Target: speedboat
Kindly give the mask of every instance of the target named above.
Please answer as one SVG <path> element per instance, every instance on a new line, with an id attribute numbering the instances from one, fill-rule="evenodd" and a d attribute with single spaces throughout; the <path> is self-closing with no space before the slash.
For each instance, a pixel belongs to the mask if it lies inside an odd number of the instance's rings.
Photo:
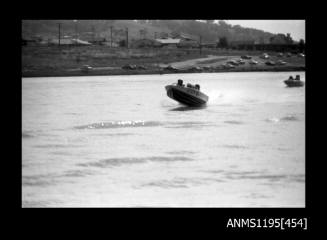
<path id="1" fill-rule="evenodd" d="M 294 80 L 292 76 L 289 77 L 289 79 L 284 81 L 285 84 L 289 87 L 300 87 L 304 86 L 304 82 L 300 80 L 300 76 L 298 75 L 297 74 L 295 79 Z"/>
<path id="2" fill-rule="evenodd" d="M 165 86 L 165 88 L 167 92 L 167 96 L 173 99 L 178 102 L 179 102 L 188 106 L 200 106 L 206 104 L 209 98 L 209 97 L 200 91 L 200 85 L 196 84 L 197 85 L 193 85 L 189 83 L 185 86 L 185 84 L 183 84 L 183 80 L 179 79 L 177 83 L 175 83 Z"/>

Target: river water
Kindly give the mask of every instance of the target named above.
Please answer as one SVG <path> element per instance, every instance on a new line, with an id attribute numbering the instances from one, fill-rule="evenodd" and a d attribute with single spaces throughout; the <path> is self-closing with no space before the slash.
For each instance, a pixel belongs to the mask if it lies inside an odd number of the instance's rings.
<path id="1" fill-rule="evenodd" d="M 22 207 L 305 207 L 305 86 L 300 88 L 287 88 L 283 82 L 289 76 L 299 74 L 305 82 L 305 72 L 252 72 L 248 73 L 211 73 L 152 75 L 28 78 L 22 78 Z M 187 108 L 167 97 L 164 86 L 177 81 L 178 78 L 193 84 L 200 83 L 202 91 L 209 96 L 209 102 L 205 108 Z"/>

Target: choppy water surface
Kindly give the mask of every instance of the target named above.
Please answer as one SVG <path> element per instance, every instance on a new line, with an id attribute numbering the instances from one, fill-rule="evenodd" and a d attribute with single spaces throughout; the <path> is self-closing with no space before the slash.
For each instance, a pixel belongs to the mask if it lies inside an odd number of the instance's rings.
<path id="1" fill-rule="evenodd" d="M 225 73 L 119 76 L 44 78 L 22 78 L 22 207 L 199 207 L 305 207 L 305 88 L 286 88 L 283 82 L 290 75 L 300 74 L 305 81 L 305 73 L 266 73 Z M 180 79 L 194 84 L 199 83 L 203 91 L 209 95 L 209 104 L 203 108 L 189 108 L 179 104 L 166 96 L 164 86 Z"/>

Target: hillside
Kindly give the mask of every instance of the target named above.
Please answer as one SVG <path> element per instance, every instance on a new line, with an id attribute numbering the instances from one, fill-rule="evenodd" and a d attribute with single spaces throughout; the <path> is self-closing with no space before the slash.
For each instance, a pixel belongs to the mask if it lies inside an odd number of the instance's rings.
<path id="1" fill-rule="evenodd" d="M 235 26 L 228 24 L 224 21 L 219 21 L 218 23 L 214 23 L 211 21 L 203 22 L 191 20 L 106 20 L 79 20 L 75 22 L 72 20 L 22 20 L 22 38 L 28 38 L 38 36 L 43 38 L 45 40 L 51 38 L 57 38 L 58 34 L 58 23 L 61 23 L 61 32 L 62 36 L 76 36 L 76 31 L 81 39 L 84 36 L 88 35 L 110 39 L 110 26 L 113 26 L 113 38 L 115 42 L 125 38 L 126 34 L 125 29 L 128 28 L 129 38 L 130 40 L 142 38 L 154 38 L 156 33 L 157 38 L 166 34 L 179 33 L 185 33 L 190 35 L 197 40 L 201 34 L 203 41 L 216 41 L 221 37 L 226 37 L 230 41 L 242 41 L 247 40 L 268 41 L 274 34 L 251 28 L 245 28 L 235 24 Z"/>

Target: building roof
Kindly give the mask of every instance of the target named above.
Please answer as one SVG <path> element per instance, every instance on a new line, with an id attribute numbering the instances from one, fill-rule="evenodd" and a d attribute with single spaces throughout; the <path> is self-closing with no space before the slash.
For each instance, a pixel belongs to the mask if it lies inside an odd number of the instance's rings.
<path id="1" fill-rule="evenodd" d="M 134 39 L 136 40 L 132 40 L 130 44 L 132 46 L 138 46 L 136 47 L 145 46 L 159 46 L 162 44 L 157 41 L 153 39 Z"/>
<path id="2" fill-rule="evenodd" d="M 186 33 L 180 32 L 172 32 L 171 35 L 174 38 L 179 38 L 185 40 L 196 40 L 199 38 L 197 37 Z"/>
<path id="3" fill-rule="evenodd" d="M 89 42 L 78 39 L 72 39 L 73 42 L 79 44 L 87 45 L 91 45 L 91 43 L 89 43 Z"/>
<path id="4" fill-rule="evenodd" d="M 180 39 L 176 39 L 168 38 L 166 39 L 156 39 L 156 41 L 160 42 L 162 44 L 176 44 L 180 43 Z"/>
<path id="5" fill-rule="evenodd" d="M 63 38 L 65 39 L 61 38 L 60 40 L 60 44 L 65 45 L 74 44 L 72 40 L 73 39 Z M 59 39 L 53 39 L 49 40 L 50 43 L 55 44 L 59 44 Z"/>
<path id="6" fill-rule="evenodd" d="M 64 45 L 77 44 L 85 45 L 89 45 L 92 44 L 86 41 L 83 41 L 79 39 L 73 39 L 63 38 L 65 39 L 60 39 L 60 44 Z M 56 44 L 59 44 L 59 40 L 57 39 L 52 39 L 51 38 L 50 43 Z"/>

